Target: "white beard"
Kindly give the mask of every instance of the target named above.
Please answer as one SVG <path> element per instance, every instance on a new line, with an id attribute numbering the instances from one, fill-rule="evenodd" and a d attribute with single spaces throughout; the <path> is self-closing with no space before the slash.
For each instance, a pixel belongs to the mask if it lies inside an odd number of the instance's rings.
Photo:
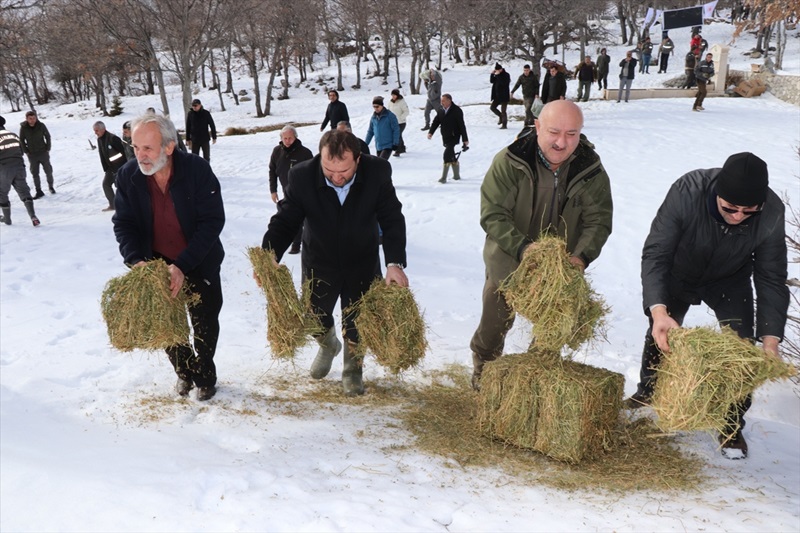
<path id="1" fill-rule="evenodd" d="M 163 146 L 158 157 L 155 161 L 147 161 L 144 163 L 150 164 L 151 168 L 147 170 L 142 166 L 142 162 L 138 161 L 140 171 L 145 175 L 149 176 L 153 175 L 164 168 L 168 161 L 168 157 L 165 150 L 164 151 Z"/>

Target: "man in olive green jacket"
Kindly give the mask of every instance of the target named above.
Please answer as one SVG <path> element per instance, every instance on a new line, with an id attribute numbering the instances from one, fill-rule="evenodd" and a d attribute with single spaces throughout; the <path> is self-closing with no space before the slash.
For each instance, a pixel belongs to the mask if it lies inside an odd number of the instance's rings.
<path id="1" fill-rule="evenodd" d="M 481 187 L 481 225 L 487 234 L 483 254 L 486 270 L 481 321 L 470 343 L 473 354 L 473 387 L 477 389 L 484 364 L 502 355 L 506 334 L 513 324 L 514 313 L 497 289 L 502 281 L 517 268 L 523 255 L 541 233 L 554 233 L 566 240 L 571 263 L 582 271 L 598 256 L 612 229 L 612 200 L 609 178 L 593 146 L 581 133 L 583 118 L 580 108 L 570 101 L 560 100 L 546 104 L 535 124 L 535 130 L 521 136 L 511 145 L 496 155 Z"/>

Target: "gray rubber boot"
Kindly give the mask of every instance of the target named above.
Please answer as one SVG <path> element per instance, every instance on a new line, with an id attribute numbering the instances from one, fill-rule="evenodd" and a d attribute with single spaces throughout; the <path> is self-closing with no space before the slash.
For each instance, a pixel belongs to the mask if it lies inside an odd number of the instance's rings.
<path id="1" fill-rule="evenodd" d="M 364 388 L 362 376 L 363 368 L 363 357 L 358 357 L 353 354 L 356 352 L 356 344 L 346 340 L 343 355 L 342 385 L 345 396 L 364 395 Z"/>
<path id="2" fill-rule="evenodd" d="M 342 345 L 336 336 L 335 328 L 331 327 L 322 335 L 316 338 L 320 346 L 317 354 L 311 366 L 310 373 L 311 377 L 315 379 L 321 379 L 328 375 L 332 365 L 332 361 L 342 349 Z"/>
<path id="3" fill-rule="evenodd" d="M 6 225 L 10 225 L 12 224 L 11 219 L 11 214 L 10 216 L 11 211 L 10 206 L 11 205 L 2 207 L 2 222 L 6 224 Z"/>
<path id="4" fill-rule="evenodd" d="M 451 165 L 453 169 L 453 180 L 460 180 L 460 167 L 458 161 L 451 163 Z"/>
<path id="5" fill-rule="evenodd" d="M 41 223 L 35 213 L 33 201 L 31 200 L 25 200 L 24 204 L 29 215 L 31 219 L 33 226 L 37 226 Z"/>
<path id="6" fill-rule="evenodd" d="M 444 163 L 443 166 L 442 175 L 440 179 L 438 181 L 441 183 L 446 183 L 447 177 L 449 171 L 450 163 Z"/>

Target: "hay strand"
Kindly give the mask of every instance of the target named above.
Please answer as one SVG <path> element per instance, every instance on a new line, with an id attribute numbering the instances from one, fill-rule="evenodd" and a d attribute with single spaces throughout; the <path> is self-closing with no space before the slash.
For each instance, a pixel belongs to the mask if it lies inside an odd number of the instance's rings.
<path id="1" fill-rule="evenodd" d="M 411 289 L 394 284 L 387 285 L 383 279 L 376 279 L 359 301 L 354 304 L 353 309 L 344 312 L 356 312 L 355 324 L 359 334 L 362 347 L 374 354 L 378 363 L 394 374 L 398 373 L 418 365 L 424 356 L 428 346 L 425 336 L 425 324 Z"/>
<path id="2" fill-rule="evenodd" d="M 311 292 L 309 279 L 305 284 L 302 293 L 302 297 L 298 296 L 291 274 L 286 266 L 277 264 L 273 251 L 251 246 L 247 251 L 256 276 L 266 297 L 267 305 L 267 338 L 273 358 L 289 360 L 293 359 L 298 349 L 308 343 L 312 337 L 323 333 L 323 328 L 311 310 L 310 301 Z"/>
<path id="3" fill-rule="evenodd" d="M 604 302 L 591 288 L 583 274 L 569 263 L 569 255 L 564 241 L 558 237 L 543 235 L 532 245 L 534 249 L 525 254 L 519 267 L 501 285 L 500 290 L 513 310 L 533 323 L 533 334 L 538 348 L 547 351 L 559 351 L 565 346 L 575 351 L 585 341 L 602 335 L 604 327 L 603 318 L 608 312 Z"/>
<path id="4" fill-rule="evenodd" d="M 132 268 L 127 274 L 110 279 L 104 289 L 101 299 L 101 312 L 106 323 L 110 344 L 124 353 L 137 349 L 153 351 L 188 343 L 190 332 L 187 316 L 187 305 L 196 304 L 199 300 L 198 294 L 190 294 L 185 284 L 175 299 L 171 295 L 170 286 L 170 276 L 167 264 L 160 259 Z"/>
<path id="5" fill-rule="evenodd" d="M 739 337 L 730 327 L 724 327 L 720 333 L 711 328 L 700 327 L 691 329 L 677 328 L 670 331 L 668 337 L 671 352 L 662 354 L 652 401 L 652 405 L 658 417 L 657 425 L 665 431 L 712 430 L 729 438 L 735 430 L 728 423 L 728 416 L 733 406 L 742 401 L 765 381 L 789 377 L 796 373 L 793 366 L 766 354 L 763 349 Z"/>

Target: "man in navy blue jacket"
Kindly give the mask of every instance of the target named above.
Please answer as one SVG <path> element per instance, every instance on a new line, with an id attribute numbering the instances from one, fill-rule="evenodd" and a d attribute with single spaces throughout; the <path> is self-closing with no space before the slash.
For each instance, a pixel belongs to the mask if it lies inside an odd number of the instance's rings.
<path id="1" fill-rule="evenodd" d="M 337 300 L 341 300 L 344 341 L 342 384 L 345 395 L 351 396 L 364 393 L 361 358 L 356 357 L 359 338 L 353 314 L 344 312 L 362 297 L 374 280 L 381 277 L 379 249 L 379 225 L 383 232 L 383 249 L 386 265 L 386 282 L 406 287 L 409 283 L 403 271 L 406 264 L 406 235 L 405 220 L 392 183 L 390 163 L 378 157 L 360 154 L 360 141 L 351 133 L 334 130 L 327 132 L 321 137 L 318 155 L 293 167 L 289 175 L 289 183 L 282 208 L 272 218 L 262 242 L 262 247 L 274 251 L 279 262 L 298 230 L 304 223 L 303 240 L 301 249 L 303 278 L 312 280 L 311 305 L 326 331 L 316 339 L 321 347 L 311 367 L 311 378 L 321 379 L 329 373 L 333 360 L 343 348 L 334 331 L 333 311 Z"/>
<path id="2" fill-rule="evenodd" d="M 129 162 L 118 171 L 113 224 L 120 251 L 126 264 L 134 268 L 150 260 L 161 258 L 169 264 L 171 292 L 174 298 L 186 283 L 190 291 L 199 294 L 200 302 L 188 308 L 194 332 L 194 347 L 188 344 L 170 347 L 166 351 L 178 377 L 176 388 L 179 395 L 186 396 L 194 386 L 198 387 L 197 399 L 202 401 L 210 399 L 216 392 L 216 368 L 213 360 L 220 328 L 218 318 L 223 302 L 220 281 L 220 266 L 224 257 L 224 251 L 219 237 L 225 222 L 225 217 L 219 183 L 208 162 L 198 156 L 176 150 L 176 130 L 169 118 L 158 115 L 147 114 L 132 120 L 132 140 L 138 163 Z"/>

